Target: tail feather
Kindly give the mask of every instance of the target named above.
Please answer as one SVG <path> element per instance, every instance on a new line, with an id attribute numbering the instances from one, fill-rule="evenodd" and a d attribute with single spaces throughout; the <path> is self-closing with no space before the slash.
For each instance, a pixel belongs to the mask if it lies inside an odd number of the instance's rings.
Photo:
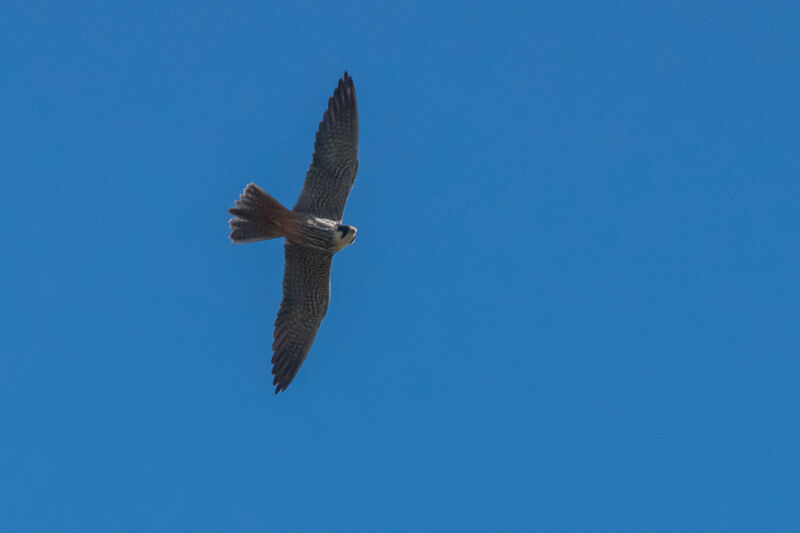
<path id="1" fill-rule="evenodd" d="M 291 217 L 292 213 L 262 189 L 253 183 L 249 183 L 236 202 L 236 207 L 230 208 L 229 212 L 235 217 L 229 221 L 231 230 L 230 239 L 235 243 L 245 243 L 277 238 L 285 236 L 284 228 Z"/>

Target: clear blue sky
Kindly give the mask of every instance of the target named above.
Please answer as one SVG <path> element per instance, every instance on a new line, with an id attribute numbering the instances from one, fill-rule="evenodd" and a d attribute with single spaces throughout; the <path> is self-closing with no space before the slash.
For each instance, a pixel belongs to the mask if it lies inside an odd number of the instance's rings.
<path id="1" fill-rule="evenodd" d="M 242 3 L 88 2 L 75 6 L 5 1 L 0 7 L 0 314 L 0 531 L 800 531 L 800 8 L 796 2 L 621 2 L 532 2 L 350 3 L 285 1 Z M 235 246 L 228 241 L 227 211 L 246 183 L 253 181 L 293 206 L 311 157 L 315 128 L 343 70 L 354 75 L 361 117 L 360 170 L 344 219 L 360 229 L 357 242 L 334 258 L 331 306 L 309 358 L 289 390 L 275 397 L 269 372 L 271 329 L 280 300 L 283 256 L 280 242 Z"/>

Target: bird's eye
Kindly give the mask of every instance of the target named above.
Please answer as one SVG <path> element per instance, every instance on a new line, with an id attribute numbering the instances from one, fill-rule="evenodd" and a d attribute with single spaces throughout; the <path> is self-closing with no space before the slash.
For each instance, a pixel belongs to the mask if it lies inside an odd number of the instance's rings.
<path id="1" fill-rule="evenodd" d="M 340 225 L 337 229 L 341 234 L 342 238 L 346 237 L 349 231 L 349 227 L 348 226 Z"/>

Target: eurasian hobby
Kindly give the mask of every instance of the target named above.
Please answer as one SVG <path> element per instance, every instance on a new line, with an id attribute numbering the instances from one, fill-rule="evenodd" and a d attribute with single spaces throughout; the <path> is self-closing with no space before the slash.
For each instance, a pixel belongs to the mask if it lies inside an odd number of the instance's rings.
<path id="1" fill-rule="evenodd" d="M 285 237 L 285 260 L 283 284 L 283 298 L 275 322 L 272 364 L 276 394 L 289 386 L 308 354 L 328 307 L 330 292 L 330 271 L 333 255 L 355 241 L 357 228 L 341 224 L 344 207 L 358 169 L 357 157 L 359 128 L 355 89 L 351 78 L 346 71 L 329 101 L 316 135 L 313 158 L 297 203 L 290 211 L 254 183 L 249 184 L 229 211 L 235 218 L 230 220 L 231 239 L 235 244 Z"/>

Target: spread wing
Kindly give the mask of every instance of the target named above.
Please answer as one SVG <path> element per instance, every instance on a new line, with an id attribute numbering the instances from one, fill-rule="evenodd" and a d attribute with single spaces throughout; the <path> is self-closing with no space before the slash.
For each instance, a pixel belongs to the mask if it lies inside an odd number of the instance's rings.
<path id="1" fill-rule="evenodd" d="M 308 213 L 318 217 L 341 221 L 346 201 L 355 179 L 358 166 L 357 156 L 359 129 L 355 89 L 351 77 L 345 72 L 329 102 L 317 132 L 312 162 L 307 172 L 303 187 L 294 210 Z"/>
<path id="2" fill-rule="evenodd" d="M 275 324 L 273 348 L 274 352 L 272 359 L 275 390 L 276 394 L 289 386 L 308 354 L 328 306 L 330 290 L 330 272 L 332 255 L 322 251 L 287 242 L 285 246 L 285 264 L 283 286 L 283 297 Z"/>

